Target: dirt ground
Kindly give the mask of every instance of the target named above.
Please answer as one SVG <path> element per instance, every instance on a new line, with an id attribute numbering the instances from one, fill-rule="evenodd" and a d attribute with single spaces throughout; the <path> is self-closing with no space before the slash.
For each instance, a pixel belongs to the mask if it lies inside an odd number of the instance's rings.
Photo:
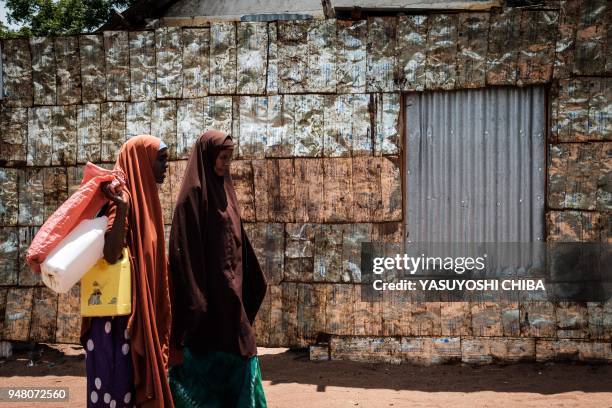
<path id="1" fill-rule="evenodd" d="M 269 407 L 313 408 L 318 407 L 340 408 L 349 407 L 540 407 L 612 407 L 612 365 L 592 365 L 557 363 L 475 367 L 460 365 L 421 367 L 406 365 L 371 364 L 348 362 L 310 362 L 305 351 L 259 348 L 265 390 Z M 11 402 L 0 405 L 12 408 L 37 406 L 46 407 L 85 407 L 85 391 L 86 385 L 83 350 L 78 346 L 50 345 L 44 346 L 42 356 L 33 368 L 26 366 L 29 360 L 26 352 L 18 351 L 10 360 L 0 360 L 0 387 L 70 387 L 70 403 L 53 404 L 49 403 L 28 404 Z"/>

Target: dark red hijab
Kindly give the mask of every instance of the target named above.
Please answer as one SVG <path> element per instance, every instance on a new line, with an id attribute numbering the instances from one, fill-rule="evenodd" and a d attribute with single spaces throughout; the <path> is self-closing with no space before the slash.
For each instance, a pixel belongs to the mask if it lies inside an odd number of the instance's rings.
<path id="1" fill-rule="evenodd" d="M 223 132 L 209 130 L 198 139 L 191 152 L 175 207 L 169 245 L 169 256 L 172 292 L 173 321 L 172 332 L 173 345 L 179 348 L 184 345 L 199 351 L 226 351 L 249 357 L 257 353 L 252 323 L 266 293 L 266 281 L 251 245 L 242 227 L 237 199 L 229 170 L 221 177 L 214 172 L 214 164 L 221 150 L 233 147 L 232 138 Z"/>

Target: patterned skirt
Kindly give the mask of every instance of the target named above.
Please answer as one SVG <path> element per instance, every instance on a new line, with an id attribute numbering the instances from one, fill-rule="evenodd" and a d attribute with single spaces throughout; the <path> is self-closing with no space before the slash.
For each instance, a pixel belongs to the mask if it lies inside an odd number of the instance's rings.
<path id="1" fill-rule="evenodd" d="M 129 316 L 119 316 L 115 317 L 92 317 L 90 329 L 86 335 L 83 345 L 86 351 L 87 393 L 87 408 L 108 407 L 113 408 L 134 406 L 135 396 L 129 337 L 126 330 Z"/>
<path id="2" fill-rule="evenodd" d="M 169 380 L 174 402 L 176 408 L 227 408 L 231 407 L 242 408 L 266 408 L 267 406 L 261 378 L 261 372 L 257 356 L 245 359 L 235 354 L 217 351 L 198 353 L 185 347 L 183 353 L 184 359 L 183 364 L 171 367 L 169 374 Z"/>

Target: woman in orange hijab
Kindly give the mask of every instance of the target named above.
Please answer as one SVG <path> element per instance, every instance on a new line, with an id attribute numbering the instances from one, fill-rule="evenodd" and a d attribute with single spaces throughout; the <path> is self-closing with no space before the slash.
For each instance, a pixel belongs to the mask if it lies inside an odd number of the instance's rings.
<path id="1" fill-rule="evenodd" d="M 104 258 L 110 263 L 117 262 L 125 245 L 129 248 L 131 265 L 132 311 L 130 316 L 83 318 L 81 341 L 86 350 L 87 386 L 87 407 L 107 406 L 114 407 L 124 406 L 173 407 L 167 375 L 168 365 L 168 351 L 171 322 L 170 297 L 161 203 L 158 196 L 157 183 L 163 183 L 167 168 L 168 150 L 161 140 L 151 135 L 139 135 L 128 140 L 121 148 L 115 167 L 124 171 L 127 181 L 125 189 L 113 192 L 108 185 L 102 187 L 110 202 L 102 211 L 109 217 L 108 228 L 105 237 Z"/>

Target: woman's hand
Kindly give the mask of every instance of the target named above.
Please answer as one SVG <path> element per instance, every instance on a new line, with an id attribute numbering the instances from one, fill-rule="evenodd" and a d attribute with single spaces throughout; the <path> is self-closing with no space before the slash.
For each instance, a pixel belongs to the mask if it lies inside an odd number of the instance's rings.
<path id="1" fill-rule="evenodd" d="M 118 206 L 123 206 L 127 205 L 127 194 L 124 186 L 112 187 L 110 182 L 105 182 L 101 184 L 101 189 L 107 199 L 114 202 Z"/>

